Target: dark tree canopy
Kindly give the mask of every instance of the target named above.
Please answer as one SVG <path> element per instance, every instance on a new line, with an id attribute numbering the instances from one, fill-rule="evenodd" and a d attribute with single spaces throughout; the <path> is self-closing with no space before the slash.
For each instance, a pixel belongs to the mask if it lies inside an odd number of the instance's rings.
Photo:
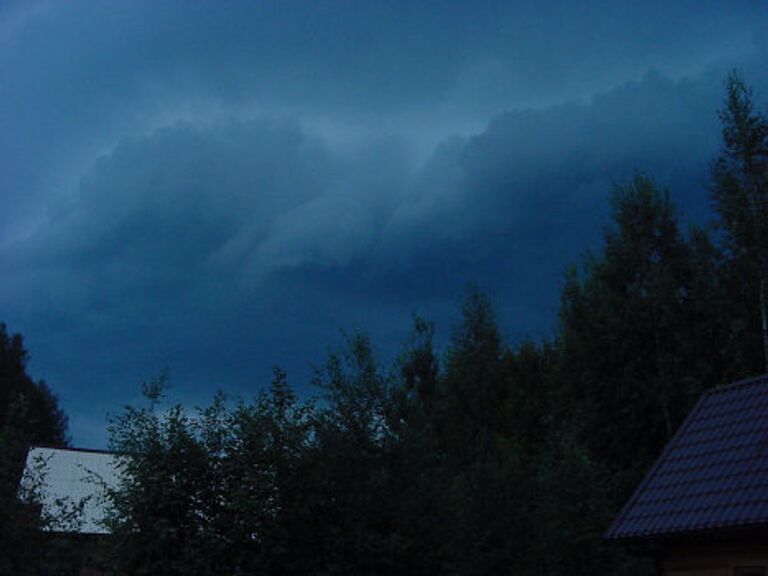
<path id="1" fill-rule="evenodd" d="M 612 224 L 605 231 L 603 251 L 588 257 L 581 272 L 572 271 L 567 279 L 562 301 L 560 334 L 564 384 L 569 392 L 568 402 L 576 407 L 588 442 L 596 458 L 620 476 L 625 476 L 625 491 L 632 488 L 669 439 L 702 389 L 721 380 L 717 306 L 707 241 L 697 231 L 686 237 L 681 231 L 677 212 L 667 193 L 646 176 L 640 174 L 631 181 L 616 187 L 612 197 Z"/>
<path id="2" fill-rule="evenodd" d="M 59 407 L 57 400 L 44 381 L 34 381 L 26 372 L 28 354 L 23 344 L 23 337 L 19 334 L 9 334 L 4 323 L 0 323 L 0 429 L 11 425 L 31 444 L 65 445 L 67 441 L 67 417 Z"/>
<path id="3" fill-rule="evenodd" d="M 712 194 L 719 219 L 719 225 L 725 236 L 724 248 L 727 256 L 724 281 L 731 314 L 730 329 L 733 339 L 731 349 L 738 362 L 740 374 L 745 376 L 766 371 L 768 359 L 768 339 L 762 334 L 768 327 L 768 223 L 768 117 L 756 110 L 751 89 L 737 73 L 733 72 L 727 79 L 725 104 L 720 112 L 723 144 L 722 153 L 712 165 Z"/>
<path id="4" fill-rule="evenodd" d="M 719 113 L 722 126 L 723 151 L 712 167 L 713 187 L 713 196 L 723 229 L 726 233 L 727 246 L 734 256 L 745 255 L 764 267 L 768 258 L 768 166 L 768 118 L 755 109 L 752 90 L 737 73 L 732 72 L 726 83 L 727 94 L 725 104 Z"/>
<path id="5" fill-rule="evenodd" d="M 56 398 L 44 382 L 34 380 L 27 374 L 26 365 L 28 356 L 21 334 L 9 334 L 4 323 L 0 323 L 0 573 L 29 574 L 47 560 L 41 550 L 42 542 L 39 535 L 40 521 L 34 509 L 17 497 L 19 483 L 28 447 L 33 444 L 42 444 L 62 446 L 67 444 L 67 417 L 59 407 Z"/>

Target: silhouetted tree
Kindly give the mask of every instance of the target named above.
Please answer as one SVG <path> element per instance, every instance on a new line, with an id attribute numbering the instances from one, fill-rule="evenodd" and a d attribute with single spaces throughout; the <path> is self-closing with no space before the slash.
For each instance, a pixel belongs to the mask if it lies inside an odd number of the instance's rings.
<path id="1" fill-rule="evenodd" d="M 624 498 L 661 451 L 702 389 L 720 380 L 721 372 L 717 307 L 713 294 L 713 267 L 706 265 L 708 243 L 700 230 L 687 239 L 680 231 L 677 213 L 666 191 L 659 190 L 650 178 L 639 174 L 629 183 L 616 187 L 612 195 L 613 225 L 606 230 L 601 253 L 589 256 L 581 272 L 570 271 L 562 296 L 560 337 L 563 359 L 562 380 L 569 392 L 568 404 L 583 424 L 583 434 L 595 458 L 617 476 L 619 498 Z"/>
<path id="2" fill-rule="evenodd" d="M 28 356 L 21 334 L 9 334 L 4 323 L 0 323 L 0 573 L 31 574 L 46 561 L 46 551 L 39 531 L 43 524 L 34 502 L 19 499 L 19 484 L 28 448 L 33 444 L 65 445 L 67 441 L 67 418 L 59 406 L 56 398 L 44 382 L 32 380 L 26 370 Z"/>
<path id="3" fill-rule="evenodd" d="M 727 79 L 725 104 L 719 114 L 722 125 L 723 151 L 712 166 L 712 193 L 720 224 L 725 236 L 725 247 L 728 258 L 725 272 L 726 296 L 730 304 L 732 342 L 731 351 L 736 361 L 738 373 L 744 376 L 764 372 L 768 361 L 768 319 L 766 312 L 768 289 L 768 118 L 755 110 L 752 91 L 735 71 Z"/>

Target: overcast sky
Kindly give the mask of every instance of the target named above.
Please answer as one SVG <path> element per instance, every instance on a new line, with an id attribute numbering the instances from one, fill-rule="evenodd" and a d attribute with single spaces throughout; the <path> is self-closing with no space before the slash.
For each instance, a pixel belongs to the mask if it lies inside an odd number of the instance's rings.
<path id="1" fill-rule="evenodd" d="M 728 69 L 739 68 L 762 104 L 768 104 L 768 3 L 760 1 L 590 2 L 277 1 L 273 2 L 41 1 L 0 2 L 0 320 L 25 336 L 33 377 L 45 379 L 62 400 L 75 445 L 104 446 L 106 413 L 138 399 L 139 383 L 169 369 L 174 398 L 190 403 L 207 401 L 216 389 L 248 396 L 270 380 L 272 365 L 281 364 L 304 393 L 311 365 L 321 363 L 328 348 L 340 345 L 339 329 L 366 328 L 383 357 L 395 355 L 407 336 L 414 311 L 435 321 L 443 343 L 448 337 L 467 283 L 476 282 L 493 297 L 507 342 L 552 335 L 564 268 L 599 243 L 610 187 L 643 169 L 668 188 L 689 220 L 708 219 L 707 166 L 719 147 L 718 110 Z"/>

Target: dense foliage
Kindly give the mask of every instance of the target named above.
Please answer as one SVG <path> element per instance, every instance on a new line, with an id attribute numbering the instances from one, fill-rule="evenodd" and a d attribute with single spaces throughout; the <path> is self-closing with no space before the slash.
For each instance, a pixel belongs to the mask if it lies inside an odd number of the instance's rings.
<path id="1" fill-rule="evenodd" d="M 30 574 L 47 563 L 39 529 L 45 521 L 26 500 L 19 498 L 18 487 L 28 447 L 32 444 L 66 445 L 67 419 L 47 385 L 41 381 L 35 381 L 27 374 L 26 365 L 28 356 L 21 335 L 8 333 L 5 324 L 0 323 L 0 574 Z"/>
<path id="2" fill-rule="evenodd" d="M 576 419 L 554 417 L 558 379 L 558 351 L 528 343 L 513 350 L 504 346 L 489 302 L 477 289 L 471 289 L 443 363 L 432 347 L 432 325 L 416 318 L 412 340 L 394 366 L 385 371 L 377 364 L 368 336 L 356 332 L 316 371 L 315 384 L 322 393 L 315 403 L 299 402 L 278 370 L 270 389 L 249 402 L 228 402 L 220 395 L 207 407 L 188 414 L 181 406 L 163 406 L 164 379 L 146 386 L 147 406 L 128 407 L 111 422 L 112 449 L 121 454 L 122 485 L 112 492 L 111 553 L 117 568 L 125 573 L 208 574 L 253 573 L 282 574 L 437 574 L 556 573 L 566 566 L 578 573 L 590 573 L 619 561 L 619 552 L 601 544 L 599 536 L 611 518 L 610 483 L 602 466 L 593 460 L 575 428 Z"/>
<path id="3" fill-rule="evenodd" d="M 619 492 L 623 498 L 670 437 L 702 389 L 723 381 L 725 374 L 720 308 L 714 249 L 702 231 L 694 229 L 686 236 L 681 232 L 677 214 L 666 191 L 660 191 L 650 179 L 639 174 L 632 182 L 616 187 L 612 195 L 613 225 L 606 230 L 602 254 L 588 256 L 581 272 L 571 271 L 567 279 L 561 306 L 560 361 L 565 378 L 562 382 L 568 405 L 577 411 L 589 452 L 609 470 L 618 484 L 624 484 Z"/>
<path id="4" fill-rule="evenodd" d="M 732 340 L 729 352 L 734 355 L 740 367 L 746 372 L 764 371 L 768 362 L 768 340 L 763 333 L 768 329 L 768 215 L 768 117 L 755 109 L 750 89 L 736 73 L 732 73 L 727 82 L 726 104 L 720 113 L 723 130 L 723 151 L 712 166 L 712 192 L 719 219 L 719 225 L 724 237 L 723 247 L 727 257 L 724 264 L 723 282 L 727 284 L 726 293 L 729 298 L 729 330 Z M 756 312 L 762 305 L 762 314 Z"/>

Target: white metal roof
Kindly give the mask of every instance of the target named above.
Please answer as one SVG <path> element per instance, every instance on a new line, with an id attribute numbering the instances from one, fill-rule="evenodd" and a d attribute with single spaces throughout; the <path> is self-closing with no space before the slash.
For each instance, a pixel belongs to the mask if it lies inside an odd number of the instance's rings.
<path id="1" fill-rule="evenodd" d="M 107 452 L 73 449 L 32 447 L 28 453 L 22 483 L 22 487 L 31 487 L 37 483 L 37 491 L 43 507 L 43 515 L 54 519 L 46 529 L 56 532 L 75 532 L 83 534 L 104 534 L 108 532 L 100 523 L 105 517 L 106 504 L 104 496 L 105 486 L 116 487 L 118 479 L 116 467 L 117 460 L 115 455 Z M 62 500 L 76 505 L 84 501 L 83 512 L 79 519 L 78 525 L 74 526 L 56 520 L 59 504 Z"/>

